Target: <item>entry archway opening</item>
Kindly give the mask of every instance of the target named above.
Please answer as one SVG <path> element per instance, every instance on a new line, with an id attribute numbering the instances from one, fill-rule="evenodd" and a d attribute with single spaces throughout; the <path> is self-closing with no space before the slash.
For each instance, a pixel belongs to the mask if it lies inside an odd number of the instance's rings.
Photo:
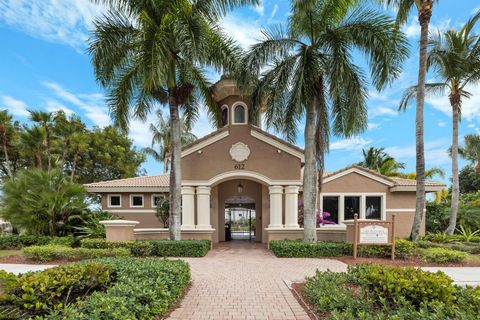
<path id="1" fill-rule="evenodd" d="M 239 240 L 248 241 L 256 241 L 256 219 L 255 200 L 247 196 L 234 196 L 225 200 L 225 241 L 232 241 Z"/>

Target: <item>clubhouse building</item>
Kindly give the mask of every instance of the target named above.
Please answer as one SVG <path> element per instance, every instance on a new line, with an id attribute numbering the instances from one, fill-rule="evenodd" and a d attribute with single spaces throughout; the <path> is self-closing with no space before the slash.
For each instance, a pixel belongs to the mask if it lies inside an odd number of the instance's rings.
<path id="1" fill-rule="evenodd" d="M 299 239 L 303 238 L 302 217 L 302 177 L 304 158 L 302 149 L 262 130 L 259 124 L 249 120 L 249 98 L 241 95 L 234 80 L 223 78 L 214 85 L 214 98 L 222 113 L 222 128 L 184 147 L 181 154 L 182 168 L 182 239 L 210 239 L 214 243 L 236 239 L 246 239 L 265 243 L 273 239 Z M 321 221 L 317 230 L 318 240 L 346 241 L 347 227 L 357 213 L 360 219 L 389 221 L 394 214 L 396 222 L 395 235 L 403 238 L 409 235 L 415 211 L 415 180 L 387 177 L 373 171 L 354 165 L 324 175 L 319 212 L 328 212 L 328 216 Z M 124 221 L 114 221 L 107 225 L 107 239 L 168 239 L 168 230 L 155 215 L 157 199 L 169 193 L 169 175 L 155 175 L 86 184 L 87 191 L 101 195 L 102 209 L 122 217 Z M 442 183 L 426 182 L 426 192 L 434 192 L 442 189 L 446 186 Z M 234 231 L 232 225 L 243 226 Z"/>

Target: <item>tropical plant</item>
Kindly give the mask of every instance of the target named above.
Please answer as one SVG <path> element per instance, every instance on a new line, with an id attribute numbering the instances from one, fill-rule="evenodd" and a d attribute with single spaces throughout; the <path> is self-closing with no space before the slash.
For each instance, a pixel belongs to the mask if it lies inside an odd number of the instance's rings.
<path id="1" fill-rule="evenodd" d="M 480 135 L 476 134 L 469 134 L 464 137 L 464 146 L 459 148 L 458 152 L 460 156 L 472 162 L 473 165 L 475 165 L 476 172 L 480 174 Z"/>
<path id="2" fill-rule="evenodd" d="M 163 227 L 168 228 L 169 224 L 169 216 L 170 206 L 169 197 L 163 195 L 159 197 L 156 204 L 156 208 L 155 215 L 159 221 L 163 224 Z"/>
<path id="3" fill-rule="evenodd" d="M 167 173 L 169 169 L 171 160 L 171 154 L 170 123 L 169 119 L 164 119 L 160 110 L 157 110 L 157 124 L 150 124 L 150 130 L 153 136 L 151 146 L 144 149 L 145 152 L 159 162 L 163 162 L 164 168 L 164 173 Z M 190 132 L 190 127 L 186 125 L 184 117 L 180 118 L 180 132 L 182 145 L 188 144 L 196 140 L 197 138 L 194 134 Z M 155 148 L 157 145 L 158 149 Z"/>
<path id="4" fill-rule="evenodd" d="M 44 144 L 46 148 L 47 156 L 47 169 L 50 170 L 52 166 L 52 151 L 51 147 L 52 143 L 52 138 L 51 134 L 53 123 L 53 113 L 49 112 L 39 111 L 29 111 L 30 115 L 30 120 L 40 125 L 43 129 L 45 133 L 44 138 Z"/>
<path id="5" fill-rule="evenodd" d="M 79 155 L 87 150 L 89 146 L 89 138 L 86 134 L 79 132 L 75 132 L 77 133 L 72 134 L 70 138 L 70 143 L 72 151 L 72 156 L 71 169 L 70 180 L 73 182 L 75 175 L 75 173 Z"/>
<path id="6" fill-rule="evenodd" d="M 468 242 L 469 242 L 474 238 L 480 235 L 480 229 L 478 229 L 474 231 L 469 227 L 465 227 L 462 225 L 461 225 L 457 228 L 457 232 L 459 236 L 461 241 Z"/>
<path id="7" fill-rule="evenodd" d="M 20 136 L 20 148 L 21 152 L 25 158 L 27 158 L 30 163 L 30 166 L 37 168 L 43 168 L 43 162 L 45 147 L 45 138 L 46 134 L 44 128 L 37 126 L 27 127 L 25 124 Z"/>
<path id="8" fill-rule="evenodd" d="M 66 113 L 60 110 L 54 114 L 54 122 L 55 124 L 53 128 L 55 136 L 59 139 L 56 141 L 57 145 L 58 154 L 61 154 L 60 159 L 60 163 L 59 167 L 63 170 L 68 156 L 71 151 L 72 143 L 72 138 L 77 134 L 86 133 L 86 128 L 85 124 L 81 120 L 79 116 L 73 115 L 67 118 Z"/>
<path id="9" fill-rule="evenodd" d="M 3 156 L 3 166 L 5 167 L 7 176 L 12 177 L 12 171 L 10 166 L 9 151 L 9 145 L 13 139 L 12 134 L 13 136 L 14 129 L 13 116 L 8 113 L 8 110 L 2 110 L 0 113 L 0 143 L 2 148 Z"/>
<path id="10" fill-rule="evenodd" d="M 390 176 L 397 176 L 401 174 L 397 171 L 400 169 L 404 169 L 405 165 L 404 163 L 400 163 L 398 162 L 384 151 L 384 148 L 379 148 L 371 147 L 368 149 L 363 149 L 362 151 L 364 159 L 357 164 L 363 167 L 376 171 L 383 175 Z"/>
<path id="11" fill-rule="evenodd" d="M 246 88 L 253 87 L 252 101 L 253 105 L 252 115 L 257 115 L 260 108 L 266 107 L 266 125 L 281 133 L 290 141 L 295 139 L 299 123 L 305 115 L 305 162 L 303 178 L 304 222 L 304 240 L 309 241 L 316 241 L 316 216 L 317 196 L 323 175 L 324 155 L 328 151 L 330 131 L 336 135 L 348 137 L 365 130 L 367 123 L 367 80 L 359 66 L 354 63 L 353 53 L 355 49 L 365 54 L 371 71 L 372 83 L 380 90 L 400 74 L 400 65 L 407 54 L 406 39 L 397 29 L 394 22 L 386 16 L 377 13 L 370 8 L 358 6 L 359 0 L 303 0 L 292 2 L 292 11 L 286 29 L 279 27 L 263 31 L 263 40 L 252 46 L 242 63 L 242 82 Z"/>
<path id="12" fill-rule="evenodd" d="M 416 116 L 415 125 L 416 147 L 416 208 L 410 236 L 412 240 L 416 241 L 420 234 L 420 229 L 423 217 L 426 199 L 425 190 L 425 162 L 424 139 L 424 111 L 425 89 L 425 81 L 427 70 L 427 53 L 429 30 L 429 26 L 432 14 L 433 4 L 437 2 L 436 0 L 376 0 L 379 2 L 395 7 L 397 11 L 397 24 L 405 24 L 408 20 L 410 13 L 416 9 L 420 26 L 419 63 L 417 89 L 415 96 L 416 100 Z"/>
<path id="13" fill-rule="evenodd" d="M 425 180 L 432 180 L 437 176 L 444 178 L 445 176 L 445 172 L 442 168 L 438 167 L 433 167 L 429 169 L 426 169 L 425 172 Z M 406 173 L 408 174 L 401 173 L 399 176 L 409 179 L 416 179 L 416 173 L 414 172 L 410 173 Z"/>
<path id="14" fill-rule="evenodd" d="M 25 231 L 30 234 L 37 235 L 49 235 L 54 236 L 67 234 L 68 228 L 68 222 L 70 216 L 81 214 L 86 208 L 86 201 L 85 203 L 86 192 L 83 186 L 70 182 L 67 178 L 60 170 L 53 168 L 49 171 L 38 169 L 21 170 L 11 179 L 5 181 L 1 188 L 0 197 L 0 216 L 5 220 L 10 222 L 13 226 Z"/>
<path id="15" fill-rule="evenodd" d="M 100 210 L 95 210 L 91 211 L 89 210 L 78 216 L 73 216 L 69 218 L 69 222 L 73 222 L 74 225 L 73 228 L 79 235 L 77 236 L 81 239 L 88 238 L 90 239 L 105 238 L 106 234 L 105 226 L 99 223 L 104 220 L 109 220 L 120 219 L 111 213 Z"/>
<path id="16" fill-rule="evenodd" d="M 447 229 L 447 234 L 453 234 L 456 227 L 458 210 L 459 196 L 458 157 L 458 129 L 459 117 L 461 113 L 461 107 L 463 100 L 470 97 L 471 93 L 467 91 L 467 86 L 480 83 L 480 45 L 479 36 L 471 32 L 480 18 L 480 11 L 467 21 L 467 23 L 459 30 L 448 30 L 431 38 L 431 49 L 427 56 L 428 67 L 434 70 L 439 81 L 440 82 L 427 84 L 425 88 L 427 93 L 438 93 L 442 94 L 448 91 L 448 96 L 452 109 L 452 122 L 453 126 L 451 154 L 452 158 L 452 204 L 449 225 Z M 416 95 L 418 86 L 414 86 L 407 89 L 401 102 L 400 108 L 405 109 L 410 100 Z"/>
<path id="17" fill-rule="evenodd" d="M 476 171 L 472 166 L 468 165 L 467 165 L 460 170 L 459 177 L 459 189 L 461 194 L 470 193 L 474 193 L 480 191 L 480 174 L 476 172 Z"/>
<path id="18" fill-rule="evenodd" d="M 221 31 L 218 24 L 219 18 L 233 8 L 248 4 L 257 4 L 257 0 L 209 0 L 147 1 L 97 0 L 97 2 L 106 4 L 110 9 L 104 16 L 95 20 L 93 33 L 89 45 L 89 50 L 98 82 L 108 90 L 110 111 L 115 124 L 124 129 L 128 128 L 130 115 L 143 120 L 156 104 L 168 104 L 169 110 L 171 133 L 170 212 L 170 238 L 177 240 L 181 239 L 180 224 L 181 180 L 181 156 L 180 111 L 184 113 L 187 125 L 197 118 L 200 101 L 204 102 L 213 118 L 220 124 L 220 115 L 212 97 L 210 86 L 205 75 L 205 66 L 209 66 L 219 71 L 223 69 L 230 70 L 235 67 L 241 49 Z"/>

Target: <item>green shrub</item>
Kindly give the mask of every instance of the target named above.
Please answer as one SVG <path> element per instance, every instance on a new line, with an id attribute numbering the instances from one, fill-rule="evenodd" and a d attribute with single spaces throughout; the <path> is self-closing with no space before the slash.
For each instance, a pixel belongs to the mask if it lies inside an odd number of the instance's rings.
<path id="1" fill-rule="evenodd" d="M 15 249 L 17 250 L 27 246 L 36 245 L 43 245 L 47 244 L 51 241 L 50 237 L 41 236 L 25 235 L 5 235 L 0 237 L 0 249 L 4 250 Z"/>
<path id="2" fill-rule="evenodd" d="M 178 241 L 164 240 L 150 240 L 138 241 L 116 242 L 107 241 L 104 239 L 85 239 L 81 241 L 81 246 L 87 248 L 105 249 L 120 248 L 128 248 L 133 256 L 150 256 L 173 257 L 201 257 L 206 255 L 210 249 L 212 243 L 208 240 L 182 240 Z"/>
<path id="3" fill-rule="evenodd" d="M 467 253 L 460 251 L 453 250 L 445 248 L 428 248 L 420 250 L 420 254 L 423 260 L 427 262 L 443 263 L 454 262 L 461 262 L 468 258 L 468 254 Z"/>
<path id="4" fill-rule="evenodd" d="M 55 245 L 65 246 L 70 247 L 75 246 L 73 245 L 77 243 L 77 240 L 72 236 L 66 236 L 62 237 L 52 237 L 48 244 Z"/>
<path id="5" fill-rule="evenodd" d="M 428 301 L 439 301 L 444 303 L 448 303 L 455 300 L 456 289 L 452 284 L 453 280 L 440 271 L 436 273 L 427 272 L 417 268 L 410 267 L 404 268 L 373 264 L 359 265 L 354 267 L 350 267 L 349 271 L 357 280 L 362 287 L 368 288 L 369 294 L 371 294 L 379 300 L 384 299 L 391 302 L 397 302 L 401 297 L 416 304 Z"/>
<path id="6" fill-rule="evenodd" d="M 135 319 L 150 319 L 164 315 L 171 306 L 176 302 L 190 282 L 190 271 L 187 263 L 179 260 L 174 261 L 163 259 L 113 258 L 97 260 L 103 265 L 109 266 L 116 275 L 115 284 L 103 292 L 97 291 L 85 299 L 69 306 L 60 312 L 52 313 L 48 319 L 57 319 L 61 318 L 67 320 L 107 319 L 112 320 Z"/>
<path id="7" fill-rule="evenodd" d="M 114 279 L 111 269 L 108 265 L 104 265 L 94 262 L 80 263 L 66 265 L 49 269 L 39 272 L 31 273 L 27 273 L 18 277 L 10 275 L 10 282 L 8 286 L 4 286 L 4 295 L 3 304 L 13 306 L 27 313 L 31 316 L 44 314 L 62 309 L 67 305 L 90 294 L 94 291 L 99 290 L 105 290 Z M 1 279 L 5 279 L 3 275 Z"/>
<path id="8" fill-rule="evenodd" d="M 130 250 L 125 248 L 101 249 L 76 248 L 54 245 L 47 245 L 45 246 L 35 246 L 27 247 L 22 250 L 23 255 L 29 259 L 39 261 L 49 261 L 61 259 L 65 259 L 73 261 L 76 260 L 97 258 L 115 256 L 130 256 Z"/>
<path id="9" fill-rule="evenodd" d="M 352 244 L 340 242 L 306 242 L 299 240 L 271 240 L 269 246 L 271 251 L 278 257 L 332 257 L 337 256 L 352 255 Z"/>

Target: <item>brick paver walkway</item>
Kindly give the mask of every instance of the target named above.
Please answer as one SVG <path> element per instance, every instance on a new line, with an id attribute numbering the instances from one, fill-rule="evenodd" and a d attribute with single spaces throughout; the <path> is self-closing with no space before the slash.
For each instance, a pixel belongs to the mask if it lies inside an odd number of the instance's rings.
<path id="1" fill-rule="evenodd" d="M 218 245 L 204 258 L 186 258 L 191 267 L 193 282 L 192 286 L 179 307 L 171 315 L 169 319 L 309 319 L 307 314 L 297 301 L 287 286 L 285 282 L 297 282 L 314 274 L 316 269 L 338 271 L 346 271 L 346 265 L 339 261 L 328 259 L 315 259 L 277 258 L 270 253 L 264 245 L 245 242 L 232 242 Z"/>

